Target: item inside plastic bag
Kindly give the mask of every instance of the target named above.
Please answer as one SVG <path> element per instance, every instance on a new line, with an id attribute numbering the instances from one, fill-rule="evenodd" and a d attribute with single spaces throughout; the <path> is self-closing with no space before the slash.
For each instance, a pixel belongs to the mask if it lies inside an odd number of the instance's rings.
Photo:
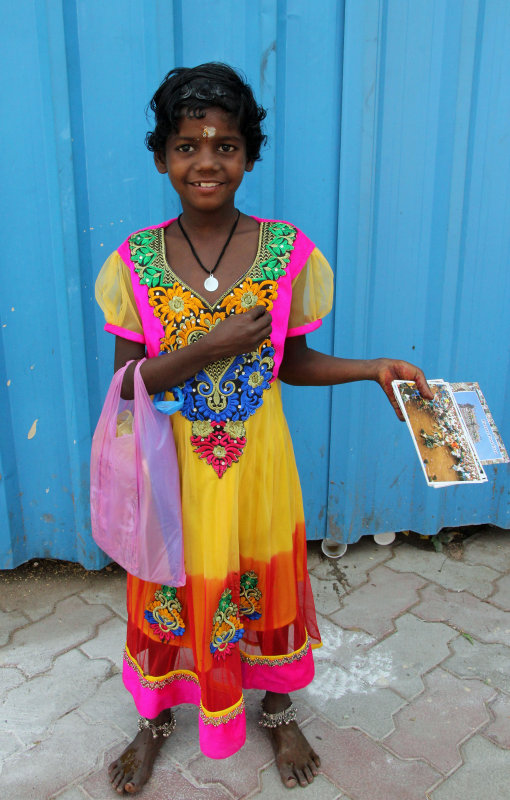
<path id="1" fill-rule="evenodd" d="M 133 434 L 133 414 L 128 408 L 118 414 L 117 419 L 116 437 L 119 438 L 123 436 Z"/>

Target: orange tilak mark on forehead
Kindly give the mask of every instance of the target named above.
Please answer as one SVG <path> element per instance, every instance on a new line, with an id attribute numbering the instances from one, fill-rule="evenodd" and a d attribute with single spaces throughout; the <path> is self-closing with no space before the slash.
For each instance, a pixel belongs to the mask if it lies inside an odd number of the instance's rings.
<path id="1" fill-rule="evenodd" d="M 216 128 L 213 126 L 204 126 L 202 132 L 202 137 L 205 138 L 214 138 L 216 134 Z"/>

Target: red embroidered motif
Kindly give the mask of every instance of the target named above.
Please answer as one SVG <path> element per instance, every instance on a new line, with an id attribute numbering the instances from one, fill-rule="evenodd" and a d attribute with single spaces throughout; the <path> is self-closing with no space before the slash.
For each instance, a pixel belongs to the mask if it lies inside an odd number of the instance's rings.
<path id="1" fill-rule="evenodd" d="M 224 421 L 219 421 L 215 422 L 211 421 L 210 424 L 214 430 L 205 437 L 193 434 L 190 438 L 195 451 L 201 459 L 205 459 L 207 463 L 213 467 L 220 479 L 227 469 L 233 463 L 238 461 L 246 444 L 246 437 L 244 436 L 233 438 L 223 429 L 230 424 Z"/>

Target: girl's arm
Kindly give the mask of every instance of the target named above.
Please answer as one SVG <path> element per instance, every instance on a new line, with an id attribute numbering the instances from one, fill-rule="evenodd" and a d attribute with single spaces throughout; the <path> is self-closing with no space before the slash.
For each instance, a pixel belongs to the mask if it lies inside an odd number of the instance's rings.
<path id="1" fill-rule="evenodd" d="M 306 342 L 306 336 L 302 336 L 290 337 L 286 340 L 284 355 L 279 372 L 279 377 L 286 383 L 294 385 L 333 385 L 361 380 L 373 380 L 379 383 L 390 401 L 399 419 L 404 419 L 393 392 L 391 382 L 398 379 L 416 382 L 418 389 L 424 398 L 431 400 L 433 396 L 421 369 L 405 361 L 382 358 L 365 360 L 337 358 L 309 349 Z"/>
<path id="2" fill-rule="evenodd" d="M 218 324 L 207 334 L 194 343 L 181 349 L 147 360 L 141 367 L 140 372 L 149 394 L 166 391 L 183 382 L 213 361 L 253 351 L 271 334 L 271 316 L 263 306 L 257 306 L 241 314 L 232 315 Z M 114 371 L 118 370 L 129 360 L 139 361 L 145 354 L 144 345 L 116 336 Z M 122 385 L 121 396 L 125 399 L 132 399 L 134 395 L 134 374 L 135 364 L 131 364 L 126 371 Z"/>

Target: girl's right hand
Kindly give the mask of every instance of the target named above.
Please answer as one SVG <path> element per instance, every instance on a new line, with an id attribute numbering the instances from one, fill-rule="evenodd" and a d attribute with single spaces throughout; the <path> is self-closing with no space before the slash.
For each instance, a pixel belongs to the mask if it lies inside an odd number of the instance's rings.
<path id="1" fill-rule="evenodd" d="M 242 313 L 231 315 L 216 325 L 207 336 L 208 342 L 212 349 L 214 356 L 213 360 L 255 351 L 264 340 L 269 338 L 272 330 L 272 321 L 271 314 L 260 304 Z"/>
<path id="2" fill-rule="evenodd" d="M 141 366 L 141 374 L 149 394 L 166 391 L 190 378 L 213 361 L 255 351 L 264 340 L 268 339 L 271 333 L 271 316 L 264 306 L 256 306 L 242 313 L 232 315 L 221 321 L 206 335 L 202 337 L 193 345 L 162 354 L 157 358 L 150 358 Z M 115 371 L 130 360 L 139 360 L 145 356 L 145 346 L 116 336 Z M 135 364 L 131 364 L 125 374 L 122 387 L 122 398 L 131 400 L 134 395 L 134 386 L 133 377 Z"/>

